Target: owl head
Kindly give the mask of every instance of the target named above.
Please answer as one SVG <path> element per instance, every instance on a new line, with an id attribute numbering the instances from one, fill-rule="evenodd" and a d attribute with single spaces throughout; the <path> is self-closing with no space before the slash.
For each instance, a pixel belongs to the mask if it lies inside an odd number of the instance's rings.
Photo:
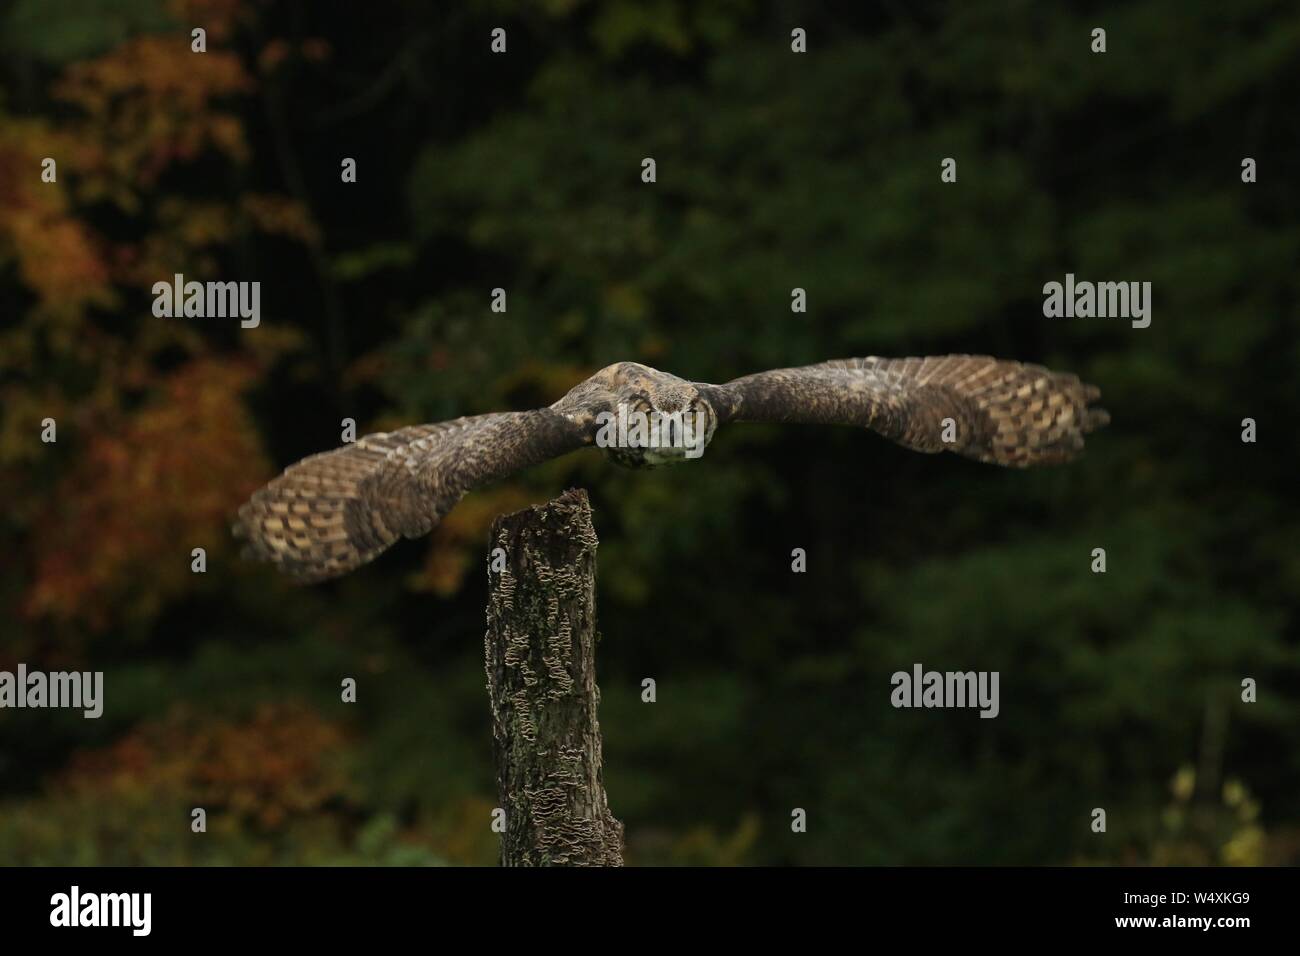
<path id="1" fill-rule="evenodd" d="M 700 458 L 716 430 L 718 420 L 715 410 L 694 385 L 684 380 L 632 363 L 622 363 L 614 393 L 615 401 L 596 417 L 596 443 L 614 464 L 632 468 L 648 468 Z"/>

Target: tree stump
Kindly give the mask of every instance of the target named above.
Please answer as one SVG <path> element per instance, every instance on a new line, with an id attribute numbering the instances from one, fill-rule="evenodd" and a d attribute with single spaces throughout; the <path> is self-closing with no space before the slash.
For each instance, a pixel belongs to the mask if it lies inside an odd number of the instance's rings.
<path id="1" fill-rule="evenodd" d="M 610 813 L 603 784 L 601 735 L 597 717 L 599 693 L 595 678 L 594 650 L 597 641 L 595 597 L 596 538 L 586 491 L 570 490 L 550 502 L 496 518 L 492 524 L 485 652 L 499 796 L 506 817 L 500 858 L 503 866 L 622 865 L 622 825 Z"/>

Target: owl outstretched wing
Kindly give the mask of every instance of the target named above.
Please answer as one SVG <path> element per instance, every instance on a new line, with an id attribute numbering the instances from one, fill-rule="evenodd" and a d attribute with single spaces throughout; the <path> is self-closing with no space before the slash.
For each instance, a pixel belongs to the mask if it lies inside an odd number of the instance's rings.
<path id="1" fill-rule="evenodd" d="M 334 577 L 368 562 L 400 538 L 426 535 L 468 490 L 584 446 L 589 440 L 589 431 L 549 408 L 530 411 L 479 415 L 366 436 L 352 444 L 301 460 L 255 493 L 239 511 L 234 534 L 246 541 L 245 554 L 271 562 L 298 581 L 308 583 Z"/>
<path id="2" fill-rule="evenodd" d="M 980 461 L 1015 467 L 1068 461 L 1082 451 L 1085 434 L 1109 422 L 1106 411 L 1090 406 L 1100 391 L 1074 376 L 1012 361 L 959 355 L 908 359 L 860 358 L 758 373 L 721 385 L 688 382 L 635 363 L 611 365 L 577 386 L 550 408 L 475 416 L 368 436 L 353 444 L 302 460 L 254 494 L 240 510 L 234 533 L 247 541 L 247 553 L 271 562 L 302 582 L 318 581 L 345 573 L 374 558 L 399 538 L 425 535 L 470 489 L 596 442 L 595 426 L 600 414 L 623 402 L 646 402 L 657 408 L 681 408 L 684 394 L 698 394 L 707 404 L 715 422 L 740 421 L 854 425 L 869 428 L 909 448 L 925 452 L 952 451 Z"/>
<path id="3" fill-rule="evenodd" d="M 886 359 L 873 357 L 831 361 L 803 367 L 761 372 L 705 389 L 723 420 L 864 426 L 914 450 L 932 453 L 947 450 L 984 462 L 1020 468 L 1069 461 L 1084 448 L 1084 435 L 1110 421 L 1107 412 L 1089 405 L 1101 395 L 1098 388 L 1082 383 L 1076 375 L 1054 372 L 1039 366 L 981 356 L 952 355 L 922 358 Z"/>

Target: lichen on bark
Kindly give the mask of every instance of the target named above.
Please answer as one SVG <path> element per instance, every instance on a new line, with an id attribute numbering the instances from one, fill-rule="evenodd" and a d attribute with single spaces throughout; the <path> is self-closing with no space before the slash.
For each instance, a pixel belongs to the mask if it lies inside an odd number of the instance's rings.
<path id="1" fill-rule="evenodd" d="M 501 865 L 622 865 L 622 826 L 610 813 L 603 784 L 601 736 L 596 713 L 600 697 L 595 678 L 596 613 L 595 598 L 596 538 L 586 491 L 571 489 L 553 501 L 494 519 L 489 550 L 504 548 L 505 568 L 494 573 L 488 560 L 489 592 L 485 653 L 499 796 L 507 820 L 501 848 Z"/>

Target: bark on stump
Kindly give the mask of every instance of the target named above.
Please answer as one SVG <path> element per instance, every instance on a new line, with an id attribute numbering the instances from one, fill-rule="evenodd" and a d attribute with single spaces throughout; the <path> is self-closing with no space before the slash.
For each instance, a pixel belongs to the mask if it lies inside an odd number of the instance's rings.
<path id="1" fill-rule="evenodd" d="M 597 542 L 586 491 L 570 490 L 548 503 L 496 518 L 492 524 L 485 657 L 492 718 L 499 798 L 506 817 L 500 857 L 503 866 L 556 865 L 622 865 L 622 828 L 610 812 L 603 785 L 601 736 L 597 716 L 599 693 L 595 678 L 594 654 L 596 641 L 595 572 Z"/>

